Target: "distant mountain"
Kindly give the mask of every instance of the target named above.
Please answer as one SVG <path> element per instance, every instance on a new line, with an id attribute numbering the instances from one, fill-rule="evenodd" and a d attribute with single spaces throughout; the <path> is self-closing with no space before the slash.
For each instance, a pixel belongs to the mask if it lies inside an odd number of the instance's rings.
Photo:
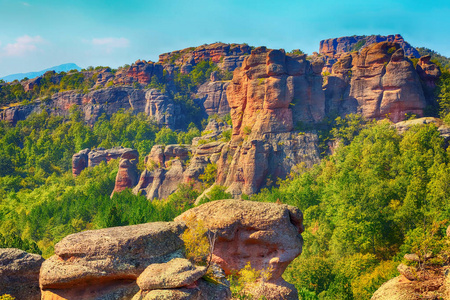
<path id="1" fill-rule="evenodd" d="M 26 77 L 30 79 L 33 78 L 43 75 L 45 72 L 49 71 L 62 72 L 62 71 L 66 72 L 75 69 L 79 71 L 81 68 L 75 64 L 73 63 L 66 63 L 68 64 L 64 64 L 57 66 L 56 66 L 43 70 L 35 72 L 13 74 L 0 78 L 0 80 L 5 80 L 3 81 L 10 82 L 16 80 L 21 80 Z"/>

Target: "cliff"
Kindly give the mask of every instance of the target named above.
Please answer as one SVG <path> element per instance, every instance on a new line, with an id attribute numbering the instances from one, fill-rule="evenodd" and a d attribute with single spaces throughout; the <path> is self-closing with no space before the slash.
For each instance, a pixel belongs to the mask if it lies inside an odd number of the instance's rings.
<path id="1" fill-rule="evenodd" d="M 423 90 L 423 83 L 432 86 L 439 76 L 439 68 L 426 58 L 420 59 L 416 70 L 398 43 L 382 42 L 363 48 L 360 53 L 346 53 L 333 64 L 329 74 L 322 73 L 326 65 L 322 57 L 314 56 L 309 59 L 304 55 L 290 55 L 281 50 L 272 50 L 261 47 L 255 49 L 244 59 L 242 67 L 235 69 L 231 82 L 225 84 L 232 124 L 231 141 L 224 141 L 222 133 L 229 129 L 223 124 L 210 124 L 201 144 L 196 141 L 193 145 L 183 145 L 155 146 L 145 161 L 146 167 L 134 189 L 135 193 L 141 192 L 151 199 L 157 198 L 162 199 L 176 191 L 180 183 L 189 184 L 199 187 L 201 183 L 199 177 L 210 163 L 217 165 L 216 184 L 227 187 L 227 191 L 235 197 L 258 192 L 262 188 L 271 186 L 279 178 L 285 178 L 294 167 L 300 164 L 310 167 L 320 161 L 319 137 L 317 131 L 303 129 L 316 127 L 327 117 L 344 116 L 351 113 L 358 113 L 368 120 L 388 118 L 395 123 L 405 120 L 410 113 L 421 117 L 428 103 Z M 219 81 L 220 88 L 212 94 L 216 95 L 210 106 L 222 108 L 223 86 Z M 213 86 L 217 82 L 211 81 L 206 85 Z"/>
<path id="2" fill-rule="evenodd" d="M 373 44 L 388 41 L 386 42 L 391 42 L 398 43 L 404 51 L 407 56 L 412 56 L 419 59 L 420 55 L 419 52 L 407 42 L 403 38 L 399 33 L 395 35 L 381 36 L 382 35 L 359 36 L 351 36 L 327 39 L 320 42 L 319 53 L 326 56 L 338 58 L 343 53 L 349 52 L 358 51 L 364 48 Z"/>

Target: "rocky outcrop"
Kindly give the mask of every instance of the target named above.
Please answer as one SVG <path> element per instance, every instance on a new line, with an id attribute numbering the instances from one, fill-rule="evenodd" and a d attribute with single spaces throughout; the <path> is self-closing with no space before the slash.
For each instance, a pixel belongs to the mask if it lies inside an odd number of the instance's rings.
<path id="1" fill-rule="evenodd" d="M 410 128 L 414 126 L 426 124 L 434 124 L 437 128 L 440 134 L 444 139 L 447 144 L 450 140 L 450 126 L 446 125 L 441 119 L 432 117 L 426 117 L 422 118 L 414 119 L 400 122 L 394 124 L 395 128 L 397 129 L 400 134 L 402 134 L 408 130 Z"/>
<path id="2" fill-rule="evenodd" d="M 8 294 L 18 299 L 37 300 L 41 299 L 39 287 L 39 273 L 41 265 L 45 260 L 39 255 L 35 254 L 31 254 L 21 250 L 13 248 L 0 248 L 0 295 Z"/>
<path id="3" fill-rule="evenodd" d="M 188 211 L 176 218 L 175 222 L 160 222 L 87 231 L 67 236 L 55 245 L 55 254 L 42 264 L 39 281 L 43 300 L 72 299 L 86 300 L 91 299 L 197 299 L 201 300 L 214 299 L 230 299 L 231 293 L 221 268 L 228 274 L 243 267 L 249 262 L 257 270 L 271 268 L 271 275 L 268 281 L 260 282 L 257 297 L 264 296 L 268 299 L 298 299 L 295 287 L 285 282 L 281 276 L 288 264 L 301 253 L 303 241 L 301 235 L 303 231 L 302 214 L 297 208 L 281 204 L 231 200 L 223 200 L 208 203 Z M 207 282 L 203 277 L 207 271 L 207 267 L 194 265 L 183 256 L 184 244 L 180 237 L 187 228 L 184 221 L 193 217 L 202 222 L 208 229 L 217 233 L 212 263 L 208 272 L 218 283 Z"/>
<path id="4" fill-rule="evenodd" d="M 155 89 L 137 89 L 130 86 L 114 86 L 107 88 L 103 88 L 91 91 L 85 94 L 74 91 L 67 91 L 54 94 L 51 98 L 45 101 L 45 105 L 40 101 L 35 101 L 33 104 L 12 106 L 7 108 L 0 112 L 0 120 L 5 120 L 13 124 L 25 119 L 32 113 L 38 113 L 45 109 L 49 113 L 56 115 L 69 116 L 69 109 L 73 106 L 77 106 L 82 109 L 86 123 L 92 125 L 97 121 L 99 117 L 103 114 L 110 116 L 120 110 L 130 110 L 136 114 L 142 112 L 153 119 L 161 126 L 167 126 L 173 129 L 180 128 L 185 124 L 186 117 L 180 104 L 176 104 L 169 96 Z"/>
<path id="5" fill-rule="evenodd" d="M 218 172 L 217 183 L 228 187 L 228 191 L 236 197 L 242 193 L 251 194 L 257 192 L 262 186 L 269 186 L 279 177 L 283 179 L 294 165 L 303 162 L 310 166 L 319 161 L 318 139 L 315 133 L 300 134 L 293 131 L 295 125 L 300 122 L 309 123 L 319 122 L 324 117 L 325 109 L 325 99 L 322 89 L 321 66 L 316 66 L 316 62 L 309 62 L 304 55 L 286 56 L 283 50 L 271 50 L 261 47 L 254 50 L 244 61 L 242 68 L 236 69 L 234 73 L 233 79 L 227 89 L 227 97 L 230 104 L 233 127 L 233 133 L 232 140 L 223 148 L 218 163 Z"/>
<path id="6" fill-rule="evenodd" d="M 228 81 L 215 81 L 213 77 L 212 80 L 200 86 L 196 94 L 196 101 L 203 107 L 205 112 L 208 116 L 216 114 L 220 116 L 227 115 L 230 111 L 230 107 L 228 103 L 226 94 L 226 90 L 230 82 Z"/>
<path id="7" fill-rule="evenodd" d="M 145 92 L 145 114 L 152 118 L 158 124 L 162 126 L 166 126 L 173 129 L 178 128 L 182 128 L 187 118 L 183 111 L 181 104 L 177 104 L 167 95 L 162 93 L 156 89 L 150 89 Z"/>
<path id="8" fill-rule="evenodd" d="M 219 155 L 225 143 L 220 141 L 195 146 L 185 145 L 168 145 L 165 147 L 157 145 L 152 148 L 151 153 L 145 158 L 146 168 L 142 173 L 140 177 L 139 182 L 133 190 L 134 193 L 140 193 L 147 196 L 148 199 L 165 199 L 179 188 L 180 184 L 187 184 L 197 186 L 202 185 L 199 177 L 204 171 L 207 165 L 213 163 L 217 162 Z"/>
<path id="9" fill-rule="evenodd" d="M 137 166 L 138 159 L 131 160 L 125 158 L 121 158 L 118 171 L 115 182 L 115 186 L 111 196 L 116 192 L 120 192 L 126 189 L 135 187 L 138 182 L 139 176 Z"/>
<path id="10" fill-rule="evenodd" d="M 73 155 L 72 160 L 72 174 L 75 176 L 80 175 L 81 171 L 88 167 L 93 167 L 98 165 L 102 162 L 108 162 L 113 159 L 117 159 L 119 158 L 126 159 L 131 161 L 139 159 L 138 151 L 130 148 L 116 147 L 115 148 L 109 149 L 100 148 L 89 150 L 91 149 L 84 149 Z"/>
<path id="11" fill-rule="evenodd" d="M 350 52 L 357 51 L 373 44 L 388 41 L 386 42 L 391 42 L 398 43 L 402 49 L 403 49 L 407 56 L 412 56 L 417 58 L 421 57 L 420 56 L 419 52 L 407 42 L 403 38 L 399 33 L 395 35 L 381 36 L 380 35 L 362 36 L 351 36 L 335 38 L 320 41 L 319 53 L 331 57 L 338 58 L 344 53 Z"/>
<path id="12" fill-rule="evenodd" d="M 332 73 L 328 76 L 324 86 L 327 105 L 327 112 L 335 111 L 342 115 L 350 113 L 359 113 L 368 119 L 381 119 L 387 117 L 396 122 L 404 120 L 407 114 L 414 114 L 422 116 L 427 103 L 425 99 L 419 77 L 411 61 L 405 56 L 400 44 L 388 42 L 382 42 L 363 48 L 360 53 L 345 54 L 332 66 Z"/>
<path id="13" fill-rule="evenodd" d="M 240 66 L 245 56 L 250 54 L 251 48 L 245 44 L 235 44 L 213 43 L 215 44 L 204 45 L 197 47 L 193 47 L 162 54 L 159 57 L 159 63 L 165 65 L 170 64 L 174 64 L 178 66 L 181 66 L 185 73 L 189 71 L 189 69 L 200 61 L 209 60 L 217 64 L 222 70 L 231 71 Z"/>
<path id="14" fill-rule="evenodd" d="M 86 231 L 68 236 L 55 245 L 55 254 L 43 263 L 40 274 L 40 284 L 42 292 L 42 299 L 131 299 L 139 290 L 136 280 L 139 276 L 149 265 L 167 262 L 176 257 L 182 257 L 183 242 L 180 237 L 185 228 L 182 223 L 161 222 L 121 227 L 117 227 L 90 231 Z"/>
<path id="15" fill-rule="evenodd" d="M 231 294 L 226 281 L 224 284 L 215 284 L 209 283 L 202 278 L 206 273 L 207 267 L 193 265 L 189 260 L 182 258 L 175 258 L 166 263 L 150 265 L 137 279 L 137 283 L 140 288 L 140 292 L 133 297 L 133 300 L 156 299 L 196 299 L 200 300 L 217 299 L 231 299 Z"/>
<path id="16" fill-rule="evenodd" d="M 113 80 L 114 84 L 121 84 L 130 85 L 136 82 L 143 85 L 148 85 L 151 81 L 153 76 L 159 79 L 163 78 L 163 73 L 164 69 L 162 65 L 154 62 L 137 60 L 135 63 L 128 67 L 123 68 L 118 70 Z"/>
<path id="17" fill-rule="evenodd" d="M 217 264 L 228 274 L 241 269 L 249 262 L 257 270 L 271 269 L 271 276 L 265 286 L 264 294 L 254 296 L 264 296 L 268 299 L 299 299 L 295 287 L 285 282 L 281 276 L 290 262 L 301 253 L 303 241 L 301 235 L 304 229 L 302 213 L 295 207 L 287 205 L 271 203 L 259 203 L 250 201 L 234 200 L 222 200 L 207 203 L 186 212 L 177 217 L 174 221 L 183 221 L 191 219 L 202 221 L 207 228 L 217 232 L 218 236 L 216 241 L 212 259 Z"/>

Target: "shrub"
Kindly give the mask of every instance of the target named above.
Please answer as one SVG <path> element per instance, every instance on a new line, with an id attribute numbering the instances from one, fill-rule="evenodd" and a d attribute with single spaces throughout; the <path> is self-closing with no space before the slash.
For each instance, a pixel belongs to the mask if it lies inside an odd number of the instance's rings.
<path id="1" fill-rule="evenodd" d="M 197 220 L 194 214 L 190 214 L 185 221 L 188 228 L 182 235 L 182 240 L 184 241 L 186 257 L 195 263 L 200 264 L 206 264 L 208 257 L 210 253 L 210 246 L 209 241 L 207 235 L 208 229 L 204 225 L 203 220 Z"/>

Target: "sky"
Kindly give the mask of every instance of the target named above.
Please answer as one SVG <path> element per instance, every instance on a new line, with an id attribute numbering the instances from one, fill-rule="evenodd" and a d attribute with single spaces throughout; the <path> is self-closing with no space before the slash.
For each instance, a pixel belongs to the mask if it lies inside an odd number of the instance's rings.
<path id="1" fill-rule="evenodd" d="M 343 36 L 380 34 L 384 35 L 400 33 L 412 46 L 429 48 L 450 57 L 450 0 L 408 0 L 360 0 L 356 1 L 336 0 L 309 1 L 303 0 L 219 0 L 192 0 L 188 1 L 174 0 L 22 0 L 0 0 L 0 77 L 10 74 L 37 71 L 65 63 L 75 63 L 83 68 L 102 65 L 115 68 L 141 59 L 157 61 L 159 54 L 198 45 L 217 42 L 232 43 L 247 43 L 252 46 L 264 46 L 284 50 L 300 49 L 309 54 L 318 50 L 320 40 Z"/>

